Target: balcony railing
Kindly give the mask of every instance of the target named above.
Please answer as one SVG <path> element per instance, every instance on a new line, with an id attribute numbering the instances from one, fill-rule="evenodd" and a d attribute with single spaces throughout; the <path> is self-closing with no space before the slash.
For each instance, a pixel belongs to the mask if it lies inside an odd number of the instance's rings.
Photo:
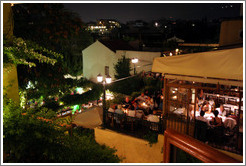
<path id="1" fill-rule="evenodd" d="M 175 162 L 173 163 L 180 162 L 185 163 L 189 162 L 201 163 L 199 162 L 210 163 L 239 163 L 241 162 L 209 146 L 202 142 L 197 140 L 190 136 L 183 134 L 180 133 L 172 129 L 167 129 L 164 134 L 164 145 L 163 150 L 164 148 L 163 161 L 166 163 Z"/>
<path id="2" fill-rule="evenodd" d="M 106 122 L 105 127 L 116 131 L 121 132 L 126 134 L 131 135 L 135 137 L 142 138 L 147 135 L 151 133 L 156 135 L 156 140 L 158 134 L 162 134 L 164 133 L 163 126 L 163 121 L 161 117 L 160 118 L 159 122 L 151 122 L 141 118 L 127 116 L 124 114 L 119 114 L 110 112 L 106 112 Z"/>

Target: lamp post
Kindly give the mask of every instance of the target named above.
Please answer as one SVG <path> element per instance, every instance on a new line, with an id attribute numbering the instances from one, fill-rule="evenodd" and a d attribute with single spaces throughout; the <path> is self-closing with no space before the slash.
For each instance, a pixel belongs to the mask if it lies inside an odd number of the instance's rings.
<path id="1" fill-rule="evenodd" d="M 110 76 L 108 74 L 104 80 L 103 76 L 100 74 L 98 74 L 97 77 L 97 81 L 103 84 L 103 126 L 105 126 L 106 122 L 106 111 L 105 113 L 106 109 L 106 90 L 105 88 L 106 84 L 110 84 L 112 80 Z"/>
<path id="2" fill-rule="evenodd" d="M 135 64 L 138 63 L 138 59 L 137 58 L 133 58 L 131 61 L 134 65 L 134 75 L 136 75 L 136 69 Z"/>

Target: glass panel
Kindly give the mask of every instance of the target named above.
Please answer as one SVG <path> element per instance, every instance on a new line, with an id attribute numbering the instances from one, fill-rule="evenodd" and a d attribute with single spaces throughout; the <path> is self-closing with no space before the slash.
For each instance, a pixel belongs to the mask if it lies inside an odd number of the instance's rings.
<path id="1" fill-rule="evenodd" d="M 169 107 L 168 109 L 170 114 L 174 114 L 185 117 L 187 116 L 187 110 L 188 94 L 188 89 L 182 88 L 178 88 L 170 87 L 169 94 Z"/>

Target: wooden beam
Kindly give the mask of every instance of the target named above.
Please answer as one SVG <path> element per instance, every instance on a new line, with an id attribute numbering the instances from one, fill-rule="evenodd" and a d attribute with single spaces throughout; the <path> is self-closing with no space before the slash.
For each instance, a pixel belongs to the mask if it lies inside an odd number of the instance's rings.
<path id="1" fill-rule="evenodd" d="M 242 162 L 235 159 L 209 146 L 202 142 L 197 140 L 190 136 L 182 134 L 176 131 L 171 129 L 167 129 L 164 134 L 163 158 L 163 162 L 165 163 L 169 163 L 170 161 L 171 146 L 174 146 L 184 151 L 194 157 L 205 163 L 242 163 Z"/>

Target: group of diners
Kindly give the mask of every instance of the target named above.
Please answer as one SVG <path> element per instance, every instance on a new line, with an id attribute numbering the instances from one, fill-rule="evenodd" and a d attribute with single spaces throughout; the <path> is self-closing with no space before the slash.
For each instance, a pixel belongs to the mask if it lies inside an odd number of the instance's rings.
<path id="1" fill-rule="evenodd" d="M 206 97 L 203 92 L 202 89 L 200 93 L 198 96 L 196 101 L 197 105 L 197 110 L 195 111 L 199 111 L 201 114 L 201 111 L 205 112 L 205 117 L 206 117 L 214 118 L 216 113 L 218 117 L 232 117 L 236 119 L 236 113 L 231 110 L 232 109 L 226 110 L 224 106 L 225 103 L 218 101 L 218 98 L 214 99 Z"/>
<path id="2" fill-rule="evenodd" d="M 120 104 L 111 104 L 108 110 L 108 112 L 109 112 L 121 115 L 132 117 L 153 122 L 159 122 L 160 116 L 157 115 L 157 110 L 159 105 L 156 104 L 159 102 L 154 101 L 154 98 L 147 95 L 148 93 L 146 90 L 145 93 L 143 91 L 140 96 L 137 97 L 132 100 L 127 96 L 124 101 Z"/>
<path id="3" fill-rule="evenodd" d="M 205 134 L 203 139 L 201 140 L 206 141 L 215 137 L 222 137 L 229 132 L 233 133 L 236 126 L 238 117 L 230 110 L 226 110 L 224 106 L 225 103 L 221 102 L 217 102 L 217 101 L 210 98 L 210 99 L 203 95 L 203 91 L 201 91 L 196 101 L 197 106 L 195 107 L 197 108 L 196 113 L 196 123 L 197 121 L 200 123 L 197 124 L 201 125 L 202 124 L 205 128 L 202 134 L 201 132 L 200 135 Z M 201 122 L 204 122 L 203 125 Z M 200 132 L 202 131 L 198 131 L 196 132 Z M 194 115 L 193 113 L 192 118 Z"/>

